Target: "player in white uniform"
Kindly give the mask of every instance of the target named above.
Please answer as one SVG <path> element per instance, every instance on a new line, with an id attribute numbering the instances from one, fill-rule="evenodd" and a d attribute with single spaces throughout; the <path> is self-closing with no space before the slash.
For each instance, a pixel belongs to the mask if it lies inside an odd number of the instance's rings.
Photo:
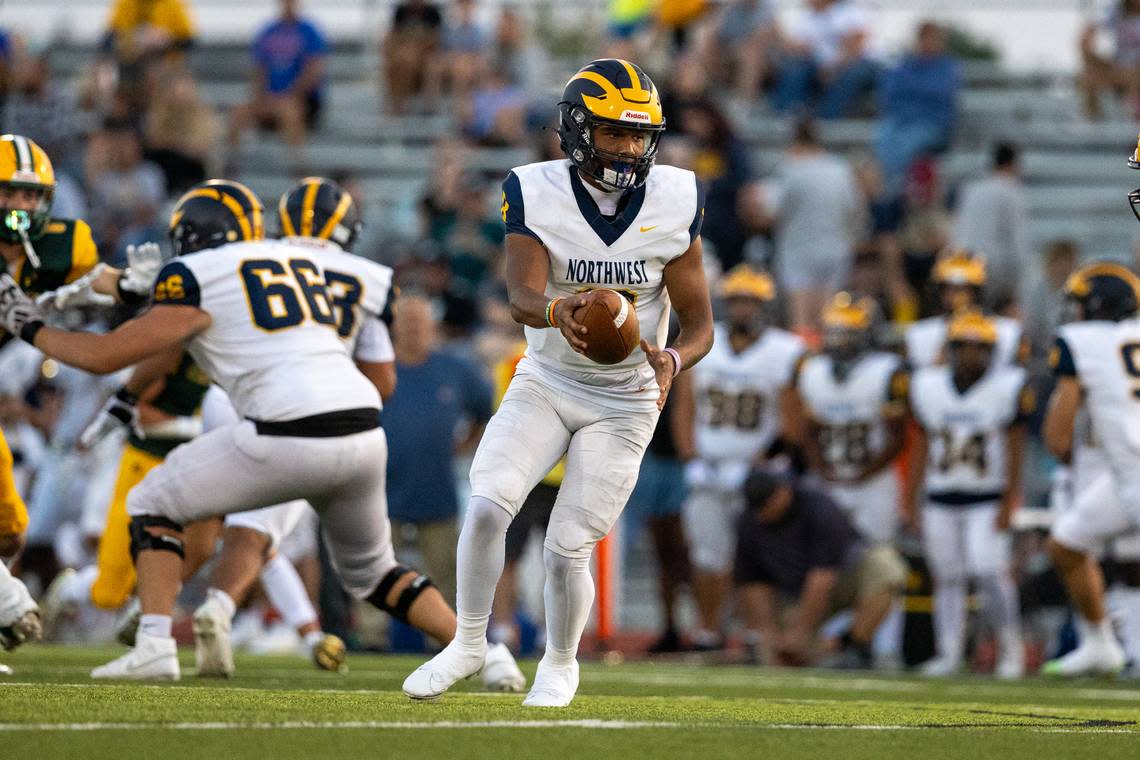
<path id="1" fill-rule="evenodd" d="M 853 525 L 867 539 L 877 544 L 893 544 L 898 529 L 901 486 L 897 470 L 893 466 L 904 444 L 909 376 L 897 354 L 871 349 L 871 331 L 875 305 L 865 299 L 855 302 L 847 293 L 837 294 L 823 311 L 824 351 L 804 360 L 797 379 L 797 391 L 805 418 L 804 449 L 810 466 L 827 484 L 829 493 L 850 516 Z"/>
<path id="2" fill-rule="evenodd" d="M 697 649 L 707 650 L 723 648 L 722 609 L 731 588 L 738 519 L 745 505 L 741 487 L 752 466 L 764 463 L 788 421 L 788 405 L 797 364 L 804 354 L 805 345 L 797 336 L 769 324 L 776 292 L 771 277 L 741 264 L 725 276 L 719 289 L 727 307 L 727 319 L 714 327 L 714 347 L 697 367 L 677 379 L 675 404 L 676 424 L 683 439 L 692 441 L 696 457 L 686 464 L 685 474 L 690 493 L 683 507 L 683 519 L 693 567 L 693 588 L 699 615 L 699 627 L 693 636 Z"/>
<path id="3" fill-rule="evenodd" d="M 934 581 L 934 619 L 937 656 L 924 665 L 923 673 L 932 676 L 953 675 L 962 665 L 965 644 L 967 581 L 973 579 L 983 594 L 997 633 L 999 654 L 995 674 L 1001 678 L 1018 678 L 1024 671 L 1017 592 L 1010 571 L 1009 525 L 1020 489 L 1026 416 L 1033 411 L 1033 397 L 1026 385 L 1026 373 L 1021 367 L 993 364 L 993 351 L 998 338 L 995 321 L 972 309 L 955 315 L 948 326 L 948 365 L 929 367 L 914 372 L 910 390 L 910 404 L 921 431 L 911 456 L 911 474 L 903 512 L 913 524 L 918 516 L 919 489 L 923 490 L 921 525 L 926 556 Z"/>
<path id="4" fill-rule="evenodd" d="M 1106 541 L 1140 528 L 1140 441 L 1135 432 L 1140 419 L 1137 390 L 1140 385 L 1140 318 L 1136 317 L 1140 296 L 1140 279 L 1120 264 L 1100 263 L 1086 266 L 1072 275 L 1066 286 L 1066 296 L 1075 320 L 1058 328 L 1057 340 L 1051 359 L 1057 379 L 1043 429 L 1046 445 L 1062 462 L 1078 454 L 1085 459 L 1074 459 L 1078 472 L 1086 472 L 1088 456 L 1096 452 L 1076 442 L 1076 421 L 1082 406 L 1087 410 L 1094 438 L 1099 442 L 1107 468 L 1074 489 L 1073 504 L 1058 516 L 1052 530 L 1049 550 L 1076 609 L 1079 646 L 1066 655 L 1043 665 L 1043 674 L 1067 676 L 1117 672 L 1124 666 L 1124 654 L 1116 640 L 1105 606 L 1104 577 L 1096 557 Z"/>
<path id="5" fill-rule="evenodd" d="M 961 308 L 980 307 L 986 279 L 985 261 L 970 252 L 953 248 L 941 254 L 935 264 L 931 277 L 944 313 L 917 321 L 907 329 L 905 336 L 906 358 L 911 368 L 916 370 L 942 362 L 948 322 L 952 315 Z M 1018 320 L 996 315 L 991 317 L 994 321 L 998 336 L 994 352 L 995 365 L 1023 364 L 1028 354 L 1028 344 Z"/>
<path id="6" fill-rule="evenodd" d="M 567 82 L 560 105 L 560 142 L 569 159 L 521 166 L 509 173 L 503 188 L 507 282 L 512 316 L 526 327 L 528 347 L 499 408 L 486 429 L 471 468 L 472 495 L 458 545 L 457 582 L 458 634 L 449 647 L 405 679 L 404 692 L 414 698 L 433 699 L 481 666 L 494 589 L 504 564 L 504 536 L 525 497 L 564 454 L 565 476 L 552 511 L 544 547 L 547 646 L 524 706 L 566 706 L 578 687 L 577 649 L 595 595 L 589 565 L 594 546 L 615 523 L 636 481 L 641 459 L 675 375 L 700 360 L 712 342 L 712 314 L 701 261 L 700 227 L 703 209 L 700 188 L 693 173 L 669 166 L 653 166 L 664 123 L 657 89 L 642 71 L 626 60 L 604 59 L 589 63 Z M 591 336 L 574 318 L 575 310 L 591 301 L 590 288 L 620 290 L 634 304 L 642 333 L 642 343 L 626 360 L 611 366 L 596 365 L 583 355 Z M 671 305 L 677 308 L 681 330 L 672 346 L 663 350 Z"/>
<path id="7" fill-rule="evenodd" d="M 379 425 L 380 398 L 374 386 L 356 369 L 336 331 L 336 316 L 320 265 L 303 250 L 275 241 L 246 242 L 260 224 L 261 204 L 247 187 L 216 179 L 190 190 L 177 204 L 171 218 L 171 237 L 177 257 L 163 268 L 154 287 L 154 306 L 108 334 L 73 333 L 45 326 L 35 306 L 9 277 L 0 278 L 0 324 L 53 358 L 95 373 L 111 372 L 184 343 L 200 367 L 225 389 L 244 420 L 239 424 L 216 429 L 176 449 L 129 494 L 128 502 L 142 616 L 134 649 L 92 673 L 96 678 L 176 679 L 180 676 L 174 639 L 170 636 L 171 616 L 179 588 L 183 553 L 182 526 L 191 521 L 305 498 L 322 514 L 325 539 L 342 584 L 352 594 L 444 641 L 454 635 L 454 615 L 426 577 L 399 565 L 394 558 L 384 496 L 385 435 Z"/>

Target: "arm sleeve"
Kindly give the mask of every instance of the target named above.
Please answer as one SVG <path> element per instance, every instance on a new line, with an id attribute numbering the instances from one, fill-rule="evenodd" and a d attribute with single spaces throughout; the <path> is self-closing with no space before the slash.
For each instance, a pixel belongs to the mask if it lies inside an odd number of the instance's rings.
<path id="1" fill-rule="evenodd" d="M 525 224 L 525 211 L 520 182 L 516 174 L 512 171 L 507 176 L 502 186 L 502 201 L 501 210 L 503 223 L 506 234 L 524 234 L 542 243 L 541 238 Z"/>
<path id="2" fill-rule="evenodd" d="M 201 297 L 199 283 L 190 269 L 183 263 L 177 260 L 167 263 L 159 273 L 155 283 L 153 294 L 153 300 L 155 304 L 188 305 L 200 308 Z"/>
<path id="3" fill-rule="evenodd" d="M 362 362 L 373 363 L 389 363 L 395 361 L 394 350 L 387 325 L 378 318 L 366 320 L 359 333 L 354 353 L 354 359 Z"/>
<path id="4" fill-rule="evenodd" d="M 1058 336 L 1055 341 L 1054 345 L 1049 354 L 1049 363 L 1055 377 L 1077 377 L 1077 371 L 1072 354 L 1064 338 Z"/>
<path id="5" fill-rule="evenodd" d="M 705 188 L 703 184 L 699 179 L 695 179 L 696 187 L 696 206 L 694 216 L 689 228 L 690 243 L 691 245 L 700 234 L 704 217 L 705 195 Z"/>

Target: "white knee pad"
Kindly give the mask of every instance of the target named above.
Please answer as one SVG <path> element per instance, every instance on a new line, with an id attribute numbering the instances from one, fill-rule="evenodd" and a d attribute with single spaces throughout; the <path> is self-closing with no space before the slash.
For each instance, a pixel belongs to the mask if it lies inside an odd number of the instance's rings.
<path id="1" fill-rule="evenodd" d="M 544 542 L 544 547 L 548 550 L 546 554 L 560 555 L 565 558 L 582 559 L 588 562 L 595 545 L 605 535 L 582 520 L 555 520 L 553 515 Z"/>

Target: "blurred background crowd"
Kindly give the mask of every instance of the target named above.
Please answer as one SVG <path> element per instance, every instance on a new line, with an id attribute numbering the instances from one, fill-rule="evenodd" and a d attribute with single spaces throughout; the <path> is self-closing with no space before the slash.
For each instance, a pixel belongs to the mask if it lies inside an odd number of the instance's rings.
<path id="1" fill-rule="evenodd" d="M 1045 360 L 1061 310 L 1060 287 L 1080 262 L 1094 256 L 1134 263 L 1123 166 L 1140 113 L 1140 1 L 1121 0 L 1097 11 L 1071 41 L 1080 69 L 1063 76 L 1007 71 L 986 44 L 937 14 L 913 26 L 905 45 L 885 46 L 877 37 L 876 6 L 857 0 L 621 0 L 578 4 L 487 0 L 376 2 L 366 4 L 368 25 L 349 37 L 329 35 L 322 21 L 324 2 L 265 2 L 262 28 L 244 46 L 198 36 L 199 15 L 226 13 L 219 3 L 188 0 L 117 0 L 107 3 L 104 32 L 96 46 L 24 33 L 19 6 L 6 6 L 0 31 L 0 130 L 32 137 L 52 156 L 58 179 L 53 216 L 89 220 L 103 260 L 122 266 L 126 245 L 165 240 L 165 213 L 181 191 L 210 176 L 247 181 L 271 208 L 293 178 L 326 175 L 351 189 L 364 211 L 365 229 L 356 252 L 393 266 L 404 297 L 394 335 L 400 386 L 383 413 L 390 442 L 390 506 L 401 556 L 426 568 L 448 594 L 454 594 L 454 552 L 467 461 L 521 351 L 521 329 L 511 321 L 503 287 L 499 182 L 512 165 L 561 157 L 554 131 L 557 95 L 569 75 L 591 58 L 617 55 L 639 62 L 662 90 L 668 127 L 658 161 L 693 169 L 708 189 L 703 236 L 710 283 L 741 262 L 774 274 L 780 325 L 817 344 L 822 307 L 840 289 L 878 303 L 882 346 L 899 349 L 907 325 L 940 310 L 930 276 L 938 253 L 949 247 L 972 249 L 986 264 L 985 306 L 1021 322 L 1029 344 L 1027 366 L 1044 399 L 1051 383 Z M 90 563 L 117 462 L 117 451 L 79 451 L 76 436 L 117 383 L 42 362 L 29 347 L 14 341 L 0 352 L 0 418 L 32 516 L 25 576 L 43 590 L 59 567 Z M 619 532 L 618 631 L 636 647 L 688 648 L 694 619 L 681 524 L 667 514 L 631 509 Z M 1039 549 L 1054 464 L 1038 440 L 1037 415 L 1031 423 L 1016 566 L 1025 610 L 1055 611 L 1064 600 Z M 520 524 L 496 609 L 496 636 L 533 647 L 542 567 Z M 406 630 L 379 634 L 367 611 L 350 609 L 325 576 L 309 575 L 329 629 L 364 647 L 421 646 Z M 292 631 L 273 629 L 273 616 L 256 601 L 242 623 L 257 647 L 290 646 Z M 664 423 L 654 449 L 667 468 L 682 469 Z M 85 618 L 64 636 L 98 635 L 101 623 Z M 92 330 L 126 315 L 88 313 Z M 1054 646 L 1057 627 L 1044 627 L 1039 650 Z M 921 560 L 915 560 L 912 593 L 921 595 Z"/>

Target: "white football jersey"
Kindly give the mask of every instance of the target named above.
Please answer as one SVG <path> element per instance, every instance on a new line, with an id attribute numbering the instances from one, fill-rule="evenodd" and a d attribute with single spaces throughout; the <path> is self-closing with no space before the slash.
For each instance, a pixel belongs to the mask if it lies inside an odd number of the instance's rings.
<path id="1" fill-rule="evenodd" d="M 813 355 L 803 363 L 798 379 L 798 389 L 807 413 L 820 427 L 822 457 L 832 471 L 841 479 L 852 479 L 859 475 L 868 463 L 880 455 L 888 444 L 884 411 L 892 399 L 892 381 L 903 365 L 901 358 L 889 352 L 873 351 L 860 356 L 842 380 L 835 375 L 833 358 L 825 354 Z"/>
<path id="2" fill-rule="evenodd" d="M 321 256 L 315 250 L 274 240 L 235 243 L 175 258 L 161 270 L 154 288 L 154 304 L 182 304 L 195 306 L 211 315 L 211 326 L 190 340 L 188 350 L 200 367 L 226 391 L 241 416 L 262 421 L 286 421 L 335 411 L 360 408 L 380 408 L 380 398 L 374 386 L 357 370 L 339 333 L 338 314 L 326 288 Z M 381 313 L 387 294 L 364 287 L 360 299 L 366 312 Z"/>
<path id="3" fill-rule="evenodd" d="M 335 244 L 318 238 L 290 237 L 283 240 L 286 244 L 311 250 L 324 271 L 327 290 L 336 315 L 338 335 L 348 344 L 350 354 L 364 361 L 394 361 L 388 329 L 393 270 L 389 267 L 347 252 Z"/>
<path id="4" fill-rule="evenodd" d="M 1058 327 L 1058 373 L 1076 376 L 1085 394 L 1085 404 L 1092 422 L 1093 436 L 1099 443 L 1113 475 L 1124 508 L 1135 513 L 1140 510 L 1140 319 L 1133 318 L 1119 322 L 1089 321 L 1071 323 Z"/>
<path id="5" fill-rule="evenodd" d="M 917 321 L 908 328 L 905 335 L 905 344 L 908 362 L 913 369 L 919 369 L 943 362 L 942 352 L 949 320 L 947 316 L 936 316 Z M 1001 316 L 993 316 L 997 329 L 998 336 L 994 356 L 994 366 L 1020 364 L 1020 350 L 1022 343 L 1022 325 L 1016 320 Z"/>
<path id="6" fill-rule="evenodd" d="M 1021 415 L 1026 377 L 1025 369 L 1014 366 L 995 367 L 962 394 L 953 382 L 951 369 L 947 366 L 936 366 L 918 370 L 913 376 L 910 392 L 911 407 L 928 440 L 928 450 L 925 474 L 925 490 L 928 495 L 964 494 L 998 498 L 1006 489 L 1006 432 Z"/>
<path id="7" fill-rule="evenodd" d="M 634 305 L 642 337 L 659 347 L 665 346 L 671 304 L 663 284 L 663 267 L 686 251 L 698 235 L 703 211 L 703 195 L 693 172 L 665 165 L 654 166 L 643 186 L 624 195 L 614 216 L 603 216 L 577 172 L 567 159 L 520 166 L 512 170 L 503 184 L 502 216 L 507 233 L 530 235 L 544 245 L 549 256 L 550 272 L 545 292 L 549 298 L 571 296 L 590 289 L 609 288 L 624 294 Z M 521 366 L 542 372 L 545 377 L 572 387 L 588 386 L 591 392 L 625 399 L 636 393 L 640 399 L 655 400 L 658 394 L 654 374 L 639 346 L 622 363 L 608 366 L 597 364 L 573 351 L 557 329 L 525 328 L 528 349 Z"/>
<path id="8" fill-rule="evenodd" d="M 714 327 L 714 345 L 704 359 L 690 370 L 696 402 L 696 446 L 698 456 L 707 461 L 728 461 L 747 462 L 770 447 L 778 435 L 780 422 L 779 395 L 793 380 L 796 366 L 805 350 L 804 342 L 793 334 L 774 327 L 766 328 L 758 340 L 739 354 L 732 349 L 727 328 L 722 323 Z"/>

